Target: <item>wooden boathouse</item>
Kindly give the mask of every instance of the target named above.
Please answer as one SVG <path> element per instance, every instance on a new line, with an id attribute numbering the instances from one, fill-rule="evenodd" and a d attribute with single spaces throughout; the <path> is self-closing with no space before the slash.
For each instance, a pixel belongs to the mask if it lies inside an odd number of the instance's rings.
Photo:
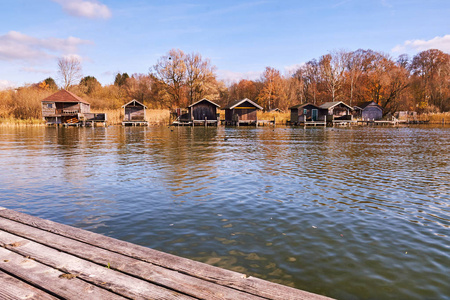
<path id="1" fill-rule="evenodd" d="M 0 298 L 5 299 L 234 299 L 281 299 L 325 300 L 329 298 L 267 281 L 240 273 L 223 269 L 111 238 L 76 228 L 0 207 Z"/>
<path id="2" fill-rule="evenodd" d="M 90 105 L 88 102 L 74 94 L 66 90 L 61 90 L 40 101 L 41 102 L 42 108 L 42 115 L 47 125 L 62 125 L 67 126 L 71 125 L 76 126 L 93 125 L 96 123 L 101 123 L 105 125 L 107 120 L 105 113 L 90 113 Z"/>
<path id="3" fill-rule="evenodd" d="M 372 121 L 381 120 L 383 116 L 383 108 L 374 101 L 369 101 L 358 104 L 354 108 L 354 117 L 359 120 L 366 121 Z"/>
<path id="4" fill-rule="evenodd" d="M 303 103 L 305 104 L 300 104 L 293 106 L 289 108 L 290 112 L 290 123 L 293 125 L 312 125 L 314 126 L 319 125 L 326 126 L 326 118 L 327 110 L 319 108 L 320 107 L 310 103 Z"/>
<path id="5" fill-rule="evenodd" d="M 335 101 L 333 102 L 326 102 L 319 106 L 320 109 L 325 111 L 326 117 L 326 122 L 331 125 L 340 124 L 349 124 L 353 122 L 353 114 L 352 116 L 353 108 L 342 101 Z"/>
<path id="6" fill-rule="evenodd" d="M 208 99 L 204 98 L 192 104 L 185 109 L 177 109 L 174 113 L 176 116 L 176 120 L 171 124 L 178 126 L 189 126 L 202 125 L 206 126 L 210 125 L 217 126 L 220 120 L 220 115 L 217 110 L 220 106 L 216 103 Z"/>
<path id="7" fill-rule="evenodd" d="M 129 102 L 123 105 L 122 107 L 124 110 L 124 118 L 122 124 L 124 126 L 148 126 L 148 122 L 146 118 L 146 112 L 147 106 L 146 106 L 140 102 L 134 99 Z"/>
<path id="8" fill-rule="evenodd" d="M 217 109 L 221 107 L 216 103 L 215 103 L 205 98 L 192 104 L 188 107 L 190 120 L 195 124 L 204 124 L 205 126 L 209 124 L 217 126 L 220 118 Z"/>
<path id="9" fill-rule="evenodd" d="M 257 110 L 263 110 L 263 108 L 254 102 L 249 99 L 245 98 L 246 99 L 236 101 L 230 104 L 224 108 L 225 112 L 225 125 L 237 125 L 235 126 L 244 125 L 258 125 Z"/>

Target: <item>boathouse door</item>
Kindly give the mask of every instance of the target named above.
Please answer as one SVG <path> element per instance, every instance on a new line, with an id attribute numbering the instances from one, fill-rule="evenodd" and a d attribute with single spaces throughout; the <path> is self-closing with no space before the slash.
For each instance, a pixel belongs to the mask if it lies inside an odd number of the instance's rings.
<path id="1" fill-rule="evenodd" d="M 318 109 L 312 109 L 312 121 L 317 121 L 318 117 Z"/>

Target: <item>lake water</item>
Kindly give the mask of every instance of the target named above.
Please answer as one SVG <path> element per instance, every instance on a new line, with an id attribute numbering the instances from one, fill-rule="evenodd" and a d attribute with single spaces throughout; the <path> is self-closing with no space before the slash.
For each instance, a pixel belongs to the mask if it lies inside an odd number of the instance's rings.
<path id="1" fill-rule="evenodd" d="M 278 128 L 128 127 L 111 126 L 106 128 L 0 127 L 0 206 L 5 207 L 116 238 L 309 291 L 341 299 L 450 299 L 450 127 L 382 128 Z"/>

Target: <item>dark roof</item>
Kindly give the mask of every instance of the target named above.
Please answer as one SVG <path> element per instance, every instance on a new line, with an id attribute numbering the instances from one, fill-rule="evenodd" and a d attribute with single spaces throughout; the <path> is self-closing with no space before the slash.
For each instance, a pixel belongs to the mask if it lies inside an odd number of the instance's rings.
<path id="1" fill-rule="evenodd" d="M 359 108 L 363 110 L 364 109 L 368 106 L 373 103 L 374 104 L 377 106 L 379 106 L 381 109 L 381 106 L 379 105 L 374 101 L 366 101 L 368 102 L 363 102 L 355 106 L 355 107 Z"/>
<path id="2" fill-rule="evenodd" d="M 304 104 L 299 104 L 291 107 L 289 108 L 290 110 L 295 109 L 299 109 L 309 105 L 313 106 L 317 108 L 321 108 L 319 106 L 309 103 L 302 103 Z"/>
<path id="3" fill-rule="evenodd" d="M 66 90 L 61 90 L 57 92 L 42 100 L 40 101 L 43 102 L 68 102 L 72 103 L 75 102 L 79 102 L 84 103 L 90 105 L 89 103 L 81 98 L 70 92 Z"/>
<path id="4" fill-rule="evenodd" d="M 330 109 L 340 104 L 341 104 L 347 107 L 352 110 L 354 109 L 345 103 L 341 101 L 335 101 L 333 102 L 326 102 L 321 105 L 320 104 L 320 108 L 325 109 Z"/>
<path id="5" fill-rule="evenodd" d="M 202 99 L 188 106 L 189 107 L 195 106 L 196 105 L 201 102 L 206 101 L 218 107 L 220 107 L 220 105 L 205 98 Z"/>
<path id="6" fill-rule="evenodd" d="M 129 102 L 123 105 L 122 108 L 123 108 L 131 104 L 132 102 L 134 105 L 135 107 L 137 102 L 139 105 L 145 107 L 143 108 L 147 108 L 147 106 L 146 106 L 140 102 L 134 99 Z"/>
<path id="7" fill-rule="evenodd" d="M 245 102 L 248 102 L 257 108 L 261 110 L 263 110 L 263 107 L 260 106 L 254 102 L 247 98 L 244 99 L 235 101 L 222 109 L 232 109 L 236 107 Z"/>

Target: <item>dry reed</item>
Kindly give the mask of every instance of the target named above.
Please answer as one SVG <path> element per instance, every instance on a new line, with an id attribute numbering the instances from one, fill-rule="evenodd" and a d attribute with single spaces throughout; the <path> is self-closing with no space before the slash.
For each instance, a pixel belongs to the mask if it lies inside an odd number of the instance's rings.
<path id="1" fill-rule="evenodd" d="M 150 125 L 162 125 L 169 124 L 170 112 L 168 109 L 146 109 L 146 118 Z M 94 113 L 107 113 L 107 120 L 108 124 L 113 125 L 121 125 L 124 118 L 124 113 L 122 108 L 118 109 L 96 109 L 90 110 Z"/>
<path id="2" fill-rule="evenodd" d="M 450 124 L 450 112 L 446 112 L 444 113 L 432 113 L 421 115 L 420 114 L 419 118 L 425 120 L 429 120 L 429 123 L 434 124 Z"/>
<path id="3" fill-rule="evenodd" d="M 271 121 L 275 119 L 276 124 L 281 125 L 286 124 L 290 119 L 290 113 L 288 112 L 264 112 L 258 111 L 257 114 L 258 120 L 266 120 Z"/>

